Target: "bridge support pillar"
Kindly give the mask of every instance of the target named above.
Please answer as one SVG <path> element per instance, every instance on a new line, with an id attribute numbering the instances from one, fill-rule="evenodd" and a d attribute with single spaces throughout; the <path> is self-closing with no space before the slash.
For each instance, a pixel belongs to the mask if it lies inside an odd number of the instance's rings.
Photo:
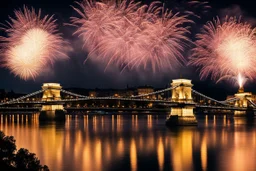
<path id="1" fill-rule="evenodd" d="M 252 93 L 250 92 L 244 92 L 243 89 L 239 89 L 238 93 L 234 95 L 240 100 L 237 100 L 235 103 L 235 107 L 240 107 L 247 108 L 247 110 L 245 111 L 234 111 L 234 116 L 252 116 L 254 115 L 254 111 L 252 110 L 251 109 L 248 103 L 249 102 L 247 101 L 252 99 Z"/>
<path id="2" fill-rule="evenodd" d="M 41 121 L 49 121 L 53 120 L 57 121 L 61 121 L 65 120 L 65 113 L 66 113 L 63 106 L 63 103 L 57 102 L 53 102 L 56 100 L 61 100 L 60 91 L 62 87 L 61 88 L 60 84 L 54 83 L 44 83 L 42 87 L 43 91 L 43 95 L 42 100 L 44 103 L 40 112 L 39 119 Z"/>
<path id="3" fill-rule="evenodd" d="M 193 126 L 197 125 L 197 121 L 195 116 L 194 113 L 195 103 L 193 102 L 192 95 L 192 89 L 193 83 L 192 85 L 191 80 L 183 79 L 177 79 L 172 81 L 171 86 L 173 87 L 180 86 L 172 90 L 172 96 L 171 101 L 176 102 L 179 104 L 176 106 L 171 107 L 171 111 L 169 116 L 166 121 L 166 125 L 169 126 Z"/>

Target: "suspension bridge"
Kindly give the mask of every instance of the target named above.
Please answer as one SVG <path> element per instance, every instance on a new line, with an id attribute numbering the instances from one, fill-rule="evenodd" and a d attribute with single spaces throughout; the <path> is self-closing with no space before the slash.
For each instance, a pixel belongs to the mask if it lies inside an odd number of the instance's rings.
<path id="1" fill-rule="evenodd" d="M 84 103 L 92 101 L 101 103 L 103 101 L 114 101 L 131 103 L 134 102 L 149 103 L 160 106 L 163 108 L 170 110 L 170 117 L 173 116 L 180 118 L 190 118 L 187 120 L 195 120 L 194 115 L 194 110 L 210 110 L 229 111 L 233 111 L 235 115 L 245 115 L 248 110 L 252 111 L 256 111 L 256 105 L 253 101 L 250 93 L 240 92 L 238 93 L 232 98 L 222 101 L 217 100 L 197 91 L 192 88 L 193 87 L 191 80 L 183 79 L 172 80 L 171 86 L 168 88 L 149 93 L 124 97 L 106 96 L 108 97 L 95 97 L 87 96 L 68 91 L 64 89 L 58 83 L 47 83 L 43 84 L 42 89 L 24 96 L 4 102 L 0 103 L 0 113 L 4 111 L 39 111 L 44 119 L 53 119 L 57 116 L 64 116 L 66 110 L 102 110 L 104 107 L 92 107 L 82 106 L 76 107 L 67 105 L 70 103 L 77 103 L 82 102 Z M 158 97 L 170 91 L 171 97 L 165 98 L 148 98 L 151 97 Z M 115 106 L 116 107 L 106 107 L 104 108 L 109 110 L 120 110 L 123 108 Z M 126 110 L 134 110 L 131 108 L 126 108 Z M 150 111 L 150 108 L 146 109 Z"/>

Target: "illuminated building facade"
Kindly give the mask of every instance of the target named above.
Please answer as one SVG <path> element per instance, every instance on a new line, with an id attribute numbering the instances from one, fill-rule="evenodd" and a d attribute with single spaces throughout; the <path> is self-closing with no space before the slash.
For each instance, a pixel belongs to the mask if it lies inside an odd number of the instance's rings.
<path id="1" fill-rule="evenodd" d="M 144 95 L 149 94 L 154 92 L 154 88 L 151 86 L 140 86 L 142 87 L 138 87 L 137 90 L 137 95 Z M 154 95 L 149 95 L 142 98 L 151 99 L 156 99 L 156 96 Z"/>

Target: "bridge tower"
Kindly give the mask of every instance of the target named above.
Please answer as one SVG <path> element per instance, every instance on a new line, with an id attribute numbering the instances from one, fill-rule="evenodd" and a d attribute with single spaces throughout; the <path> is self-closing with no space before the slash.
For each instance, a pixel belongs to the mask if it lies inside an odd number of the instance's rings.
<path id="1" fill-rule="evenodd" d="M 239 107 L 248 108 L 248 110 L 244 111 L 235 111 L 234 114 L 236 116 L 244 116 L 252 114 L 253 111 L 250 111 L 249 108 L 248 100 L 252 100 L 252 93 L 250 92 L 244 92 L 244 90 L 240 88 L 238 92 L 238 93 L 235 94 L 235 98 L 236 96 L 238 100 L 236 101 L 235 102 L 235 107 Z"/>
<path id="2" fill-rule="evenodd" d="M 179 105 L 175 106 L 173 106 L 172 105 L 170 114 L 166 122 L 167 126 L 182 126 L 197 125 L 197 121 L 195 116 L 193 110 L 195 107 L 195 103 L 193 102 L 192 93 L 192 89 L 193 83 L 192 85 L 191 80 L 185 79 L 174 79 L 176 80 L 172 80 L 171 86 L 175 89 L 172 89 L 172 95 L 171 102 L 175 102 Z"/>
<path id="3" fill-rule="evenodd" d="M 42 101 L 44 102 L 41 109 L 39 117 L 40 120 L 65 120 L 65 111 L 62 102 L 56 102 L 56 100 L 61 100 L 61 98 L 60 91 L 62 87 L 57 83 L 44 83 L 42 87 L 43 92 Z"/>

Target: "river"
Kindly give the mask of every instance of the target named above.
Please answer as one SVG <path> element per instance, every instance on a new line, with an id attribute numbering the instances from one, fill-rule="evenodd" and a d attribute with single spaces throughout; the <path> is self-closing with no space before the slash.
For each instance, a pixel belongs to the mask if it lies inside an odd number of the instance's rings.
<path id="1" fill-rule="evenodd" d="M 51 171 L 138 171 L 168 171 L 237 171 L 256 171 L 256 119 L 236 118 L 216 115 L 198 117 L 198 127 L 193 127 L 167 128 L 165 124 L 166 115 L 141 115 L 119 115 L 91 116 L 85 115 L 75 116 L 67 115 L 64 123 L 48 122 L 42 123 L 38 121 L 38 115 L 27 116 L 25 115 L 0 115 L 0 129 L 7 135 L 13 135 L 16 140 L 17 148 L 26 148 L 31 152 L 35 153 L 43 165 L 47 165 Z"/>

